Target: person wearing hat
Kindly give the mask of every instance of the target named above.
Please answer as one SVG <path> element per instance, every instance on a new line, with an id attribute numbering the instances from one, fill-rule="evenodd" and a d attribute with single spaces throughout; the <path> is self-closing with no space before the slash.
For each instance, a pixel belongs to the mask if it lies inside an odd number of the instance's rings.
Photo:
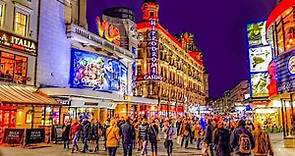
<path id="1" fill-rule="evenodd" d="M 251 150 L 254 149 L 255 145 L 255 143 L 253 135 L 245 128 L 246 124 L 244 120 L 242 118 L 240 121 L 239 119 L 238 125 L 233 131 L 230 137 L 230 144 L 232 148 L 234 151 L 234 156 L 250 156 L 251 154 Z"/>

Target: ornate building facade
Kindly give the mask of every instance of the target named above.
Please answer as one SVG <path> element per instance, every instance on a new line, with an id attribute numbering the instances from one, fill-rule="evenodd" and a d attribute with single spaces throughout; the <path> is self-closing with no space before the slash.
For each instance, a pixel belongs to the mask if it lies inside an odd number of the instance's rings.
<path id="1" fill-rule="evenodd" d="M 204 105 L 208 96 L 208 76 L 205 69 L 202 58 L 202 54 L 198 49 L 194 42 L 194 35 L 190 33 L 183 33 L 177 38 L 169 33 L 166 29 L 161 26 L 158 16 L 159 8 L 159 4 L 154 0 L 145 0 L 142 6 L 143 17 L 142 22 L 138 23 L 137 27 L 139 34 L 139 44 L 137 52 L 136 67 L 137 65 L 136 76 L 136 86 L 134 90 L 135 96 L 139 96 L 158 99 L 158 105 L 157 109 L 146 106 L 142 110 L 162 113 L 162 115 L 169 115 L 169 112 L 178 113 L 184 112 L 188 105 Z"/>

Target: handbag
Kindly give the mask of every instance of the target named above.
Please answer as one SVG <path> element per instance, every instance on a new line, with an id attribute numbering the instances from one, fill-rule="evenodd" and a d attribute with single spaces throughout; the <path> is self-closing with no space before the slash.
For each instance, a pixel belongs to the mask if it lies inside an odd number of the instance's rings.
<path id="1" fill-rule="evenodd" d="M 178 136 L 177 139 L 177 144 L 180 145 L 181 145 L 181 143 L 183 139 L 183 137 L 182 136 Z"/>

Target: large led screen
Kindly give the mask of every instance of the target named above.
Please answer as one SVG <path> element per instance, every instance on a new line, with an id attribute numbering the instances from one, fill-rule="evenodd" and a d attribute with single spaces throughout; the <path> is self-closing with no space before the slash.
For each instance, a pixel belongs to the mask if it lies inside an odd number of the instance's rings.
<path id="1" fill-rule="evenodd" d="M 250 71 L 253 72 L 263 72 L 267 71 L 269 63 L 271 62 L 272 58 L 272 50 L 270 46 L 264 46 L 262 47 L 250 48 L 249 51 L 250 67 Z"/>
<path id="2" fill-rule="evenodd" d="M 261 73 L 251 74 L 251 85 L 252 97 L 267 97 L 268 95 L 268 91 L 267 87 L 268 83 L 268 74 L 267 72 L 265 73 Z"/>
<path id="3" fill-rule="evenodd" d="M 264 21 L 260 21 L 262 22 L 252 23 L 247 25 L 248 42 L 249 46 L 250 47 L 260 45 L 266 45 L 268 44 L 266 38 L 266 27 L 265 23 L 267 23 Z"/>
<path id="4" fill-rule="evenodd" d="M 71 74 L 70 81 L 71 87 L 76 88 L 93 88 L 93 90 L 111 91 L 111 92 L 115 91 L 121 94 L 127 93 L 127 68 L 119 61 L 113 58 L 108 57 L 96 54 L 75 49 L 72 49 L 71 70 Z"/>

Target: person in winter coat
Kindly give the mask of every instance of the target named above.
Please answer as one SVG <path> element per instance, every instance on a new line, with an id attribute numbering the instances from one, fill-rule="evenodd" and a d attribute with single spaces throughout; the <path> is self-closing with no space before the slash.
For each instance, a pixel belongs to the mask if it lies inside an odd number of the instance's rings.
<path id="1" fill-rule="evenodd" d="M 261 126 L 260 123 L 256 123 L 255 126 L 255 132 L 254 130 L 253 135 L 255 139 L 255 145 L 256 145 L 253 151 L 254 156 L 268 156 L 268 153 L 271 156 L 275 155 L 274 154 L 271 143 L 269 135 L 267 132 L 263 131 Z"/>
<path id="2" fill-rule="evenodd" d="M 106 133 L 106 148 L 107 146 L 109 156 L 115 156 L 116 154 L 117 149 L 119 146 L 120 134 L 120 130 L 115 120 L 112 120 L 110 126 L 107 128 Z"/>
<path id="3" fill-rule="evenodd" d="M 133 145 L 135 138 L 135 130 L 132 124 L 131 125 L 131 120 L 129 116 L 126 116 L 124 120 L 125 120 L 124 124 L 121 125 L 122 139 L 123 150 L 124 156 L 132 156 L 132 151 Z"/>
<path id="4" fill-rule="evenodd" d="M 139 138 L 141 145 L 142 145 L 140 151 L 141 149 L 141 154 L 142 156 L 146 156 L 147 154 L 148 137 L 148 135 L 149 125 L 146 120 L 147 119 L 143 119 L 141 124 L 140 124 L 138 128 L 139 130 Z"/>
<path id="5" fill-rule="evenodd" d="M 200 146 L 202 135 L 201 137 L 202 129 L 199 123 L 197 122 L 199 121 L 196 121 L 193 126 L 194 138 L 197 150 L 200 150 Z"/>
<path id="6" fill-rule="evenodd" d="M 249 156 L 251 155 L 251 151 L 255 146 L 255 142 L 253 136 L 245 127 L 245 125 L 246 125 L 244 120 L 240 120 L 238 123 L 238 125 L 233 131 L 231 134 L 230 139 L 230 145 L 234 151 L 234 156 Z"/>
<path id="7" fill-rule="evenodd" d="M 73 153 L 76 151 L 74 150 L 79 151 L 78 142 L 80 131 L 81 127 L 79 123 L 75 120 L 74 120 L 72 125 L 71 128 L 70 135 L 71 133 L 71 138 L 73 139 L 72 142 L 72 153 Z"/>
<path id="8" fill-rule="evenodd" d="M 98 148 L 99 138 L 99 130 L 100 126 L 96 120 L 94 119 L 92 119 L 91 122 L 91 140 L 95 145 L 94 150 L 92 151 L 97 152 L 99 147 Z"/>
<path id="9" fill-rule="evenodd" d="M 213 155 L 213 145 L 212 140 L 213 132 L 214 128 L 212 124 L 212 120 L 211 119 L 207 119 L 207 124 L 205 130 L 204 144 L 205 142 L 207 147 L 208 147 L 208 152 L 209 150 L 210 155 Z"/>
<path id="10" fill-rule="evenodd" d="M 148 133 L 149 140 L 151 144 L 152 154 L 152 156 L 157 156 L 157 143 L 158 139 L 159 127 L 156 123 L 154 118 L 152 118 L 149 126 Z"/>
<path id="11" fill-rule="evenodd" d="M 187 119 L 183 119 L 183 121 L 180 127 L 181 127 L 180 130 L 180 135 L 183 137 L 181 142 L 181 146 L 182 148 L 184 143 L 185 144 L 185 148 L 188 148 L 188 144 L 190 139 L 191 133 L 191 129 L 190 124 L 189 124 Z"/>
<path id="12" fill-rule="evenodd" d="M 91 140 L 91 135 L 92 137 L 91 130 L 91 123 L 87 120 L 89 119 L 83 119 L 82 123 L 82 127 L 83 143 L 83 148 L 82 152 L 85 153 L 89 150 L 88 147 L 88 141 Z"/>
<path id="13" fill-rule="evenodd" d="M 164 127 L 163 129 L 165 141 L 164 140 L 164 145 L 167 151 L 167 155 L 170 156 L 172 156 L 173 146 L 173 137 L 175 134 L 173 126 L 172 127 L 171 123 L 168 118 L 166 119 L 165 119 L 164 123 Z"/>
<path id="14" fill-rule="evenodd" d="M 229 142 L 230 142 L 230 134 L 229 130 L 224 128 L 224 124 L 223 121 L 219 121 L 216 131 L 213 137 L 213 141 L 216 146 L 216 156 L 230 156 L 231 154 Z"/>
<path id="15" fill-rule="evenodd" d="M 64 144 L 64 149 L 69 149 L 70 135 L 71 128 L 71 124 L 70 121 L 68 121 L 64 124 L 66 125 L 63 125 L 62 130 L 62 136 Z"/>

